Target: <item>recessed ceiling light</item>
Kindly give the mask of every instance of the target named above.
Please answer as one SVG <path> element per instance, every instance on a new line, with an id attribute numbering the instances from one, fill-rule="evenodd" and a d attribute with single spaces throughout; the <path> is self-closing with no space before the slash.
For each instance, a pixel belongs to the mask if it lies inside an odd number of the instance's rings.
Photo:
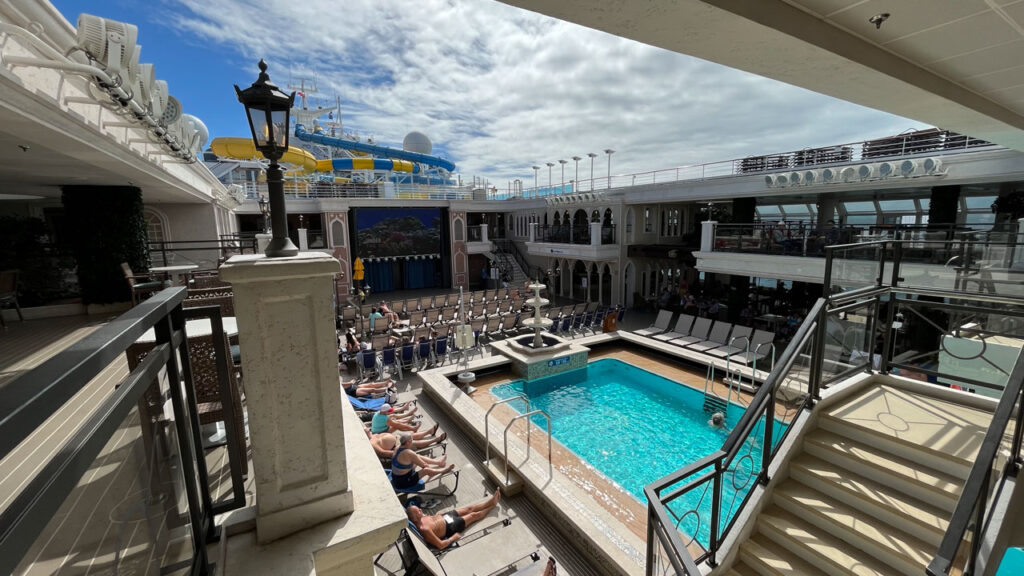
<path id="1" fill-rule="evenodd" d="M 869 18 L 868 22 L 876 25 L 876 29 L 880 29 L 881 25 L 890 17 L 890 13 L 881 13 L 873 16 Z"/>

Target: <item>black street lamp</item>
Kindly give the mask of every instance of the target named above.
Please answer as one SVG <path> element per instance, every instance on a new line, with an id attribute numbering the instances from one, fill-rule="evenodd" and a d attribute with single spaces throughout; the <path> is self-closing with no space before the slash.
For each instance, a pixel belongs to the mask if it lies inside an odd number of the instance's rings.
<path id="1" fill-rule="evenodd" d="M 262 224 L 263 232 L 265 233 L 269 232 L 270 224 L 270 207 L 268 202 L 266 196 L 261 195 L 258 202 L 259 208 L 263 219 Z"/>
<path id="2" fill-rule="evenodd" d="M 270 161 L 267 171 L 267 181 L 272 227 L 272 238 L 265 251 L 267 257 L 296 256 L 299 251 L 289 238 L 283 183 L 283 171 L 277 162 L 288 149 L 290 110 L 294 102 L 295 93 L 286 94 L 271 82 L 267 72 L 267 64 L 261 59 L 259 63 L 260 74 L 256 82 L 243 91 L 235 84 L 236 92 L 239 100 L 246 108 L 249 124 L 256 149 Z"/>

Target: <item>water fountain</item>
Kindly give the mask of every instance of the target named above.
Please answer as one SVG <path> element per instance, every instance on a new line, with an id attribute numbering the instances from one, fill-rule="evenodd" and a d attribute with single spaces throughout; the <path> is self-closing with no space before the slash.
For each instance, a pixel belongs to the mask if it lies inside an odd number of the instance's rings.
<path id="1" fill-rule="evenodd" d="M 528 379 L 541 377 L 585 366 L 589 349 L 560 337 L 547 331 L 554 321 L 542 316 L 542 309 L 549 304 L 549 300 L 541 297 L 541 292 L 547 286 L 537 281 L 528 286 L 534 295 L 524 302 L 533 309 L 532 316 L 521 321 L 523 325 L 533 330 L 533 335 L 525 335 L 494 343 L 492 349 L 512 359 L 514 369 L 519 376 Z"/>

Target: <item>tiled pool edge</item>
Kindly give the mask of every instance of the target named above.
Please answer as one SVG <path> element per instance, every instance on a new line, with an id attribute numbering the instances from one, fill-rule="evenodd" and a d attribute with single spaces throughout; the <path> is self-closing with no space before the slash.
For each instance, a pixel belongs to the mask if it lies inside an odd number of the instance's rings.
<path id="1" fill-rule="evenodd" d="M 613 576 L 643 576 L 646 545 L 589 495 L 555 469 L 553 479 L 549 482 L 546 457 L 537 457 L 536 451 L 525 467 L 511 465 L 524 459 L 526 444 L 513 435 L 509 439 L 510 464 L 523 478 L 528 498 L 538 504 L 541 511 L 590 555 L 606 575 Z M 479 447 L 484 447 L 484 409 L 450 382 L 448 377 L 462 371 L 451 366 L 419 373 L 425 391 L 451 417 L 458 422 Z M 470 363 L 469 370 L 512 364 L 505 357 L 491 357 Z M 491 438 L 491 449 L 500 455 L 502 448 L 500 439 Z M 595 338 L 599 341 L 615 340 L 617 335 L 603 334 Z M 588 339 L 579 339 L 579 343 L 586 346 Z M 566 510 L 576 511 L 574 515 Z M 621 526 L 612 530 L 615 525 Z"/>

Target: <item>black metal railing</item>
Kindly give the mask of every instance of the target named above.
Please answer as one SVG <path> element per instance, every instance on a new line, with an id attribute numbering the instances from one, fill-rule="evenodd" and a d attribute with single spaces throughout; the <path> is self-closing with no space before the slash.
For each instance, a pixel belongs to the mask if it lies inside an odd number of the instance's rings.
<path id="1" fill-rule="evenodd" d="M 48 420 L 149 330 L 154 330 L 155 344 L 143 360 L 89 413 L 80 427 L 68 437 L 0 513 L 0 573 L 24 573 L 38 557 L 89 559 L 93 568 L 106 570 L 181 571 L 197 574 L 211 574 L 205 546 L 215 535 L 212 505 L 192 387 L 182 305 L 187 290 L 179 286 L 162 291 L 0 389 L 0 459 L 8 455 L 46 426 Z M 89 506 L 77 506 L 84 498 Z"/>
<path id="2" fill-rule="evenodd" d="M 1019 270 L 1022 258 L 1012 237 L 1000 245 L 984 235 L 979 240 L 958 238 L 957 255 L 940 267 L 921 267 L 909 254 L 916 240 L 883 241 L 826 247 L 825 298 L 817 301 L 719 451 L 645 487 L 649 510 L 647 575 L 670 573 L 695 576 L 697 563 L 715 564 L 723 541 L 759 483 L 767 483 L 769 467 L 789 429 L 811 413 L 824 388 L 862 372 L 878 370 L 1001 399 L 982 447 L 929 575 L 944 576 L 975 568 L 980 551 L 981 531 L 989 519 L 995 481 L 1017 471 L 1021 464 L 1022 381 L 1024 374 L 1019 346 L 1012 345 L 1024 337 L 1024 297 Z M 1004 448 L 1012 455 L 1004 467 L 997 453 Z M 1001 339 L 1012 343 L 1002 347 L 996 344 Z M 971 348 L 972 354 L 962 354 L 962 347 Z"/>
<path id="3" fill-rule="evenodd" d="M 467 226 L 467 240 L 470 242 L 481 242 L 483 238 L 482 237 L 482 227 L 478 225 L 476 226 Z"/>
<path id="4" fill-rule="evenodd" d="M 1001 482 L 992 482 L 1018 473 L 1022 465 L 1021 452 L 1022 423 L 1024 419 L 1024 399 L 1021 394 L 1024 389 L 1024 355 L 1018 355 L 989 427 L 964 486 L 936 554 L 927 567 L 926 573 L 930 576 L 949 576 L 953 574 L 982 574 L 979 558 L 982 554 L 983 534 L 989 522 L 993 503 L 990 496 Z M 1010 458 L 1005 462 L 998 457 L 1011 430 Z"/>
<path id="5" fill-rule="evenodd" d="M 222 235 L 219 239 L 176 241 L 155 241 L 149 243 L 149 250 L 155 264 L 162 266 L 167 266 L 177 264 L 190 263 L 215 269 L 219 261 L 236 254 L 255 254 L 257 250 L 257 242 L 255 236 L 230 235 Z"/>

